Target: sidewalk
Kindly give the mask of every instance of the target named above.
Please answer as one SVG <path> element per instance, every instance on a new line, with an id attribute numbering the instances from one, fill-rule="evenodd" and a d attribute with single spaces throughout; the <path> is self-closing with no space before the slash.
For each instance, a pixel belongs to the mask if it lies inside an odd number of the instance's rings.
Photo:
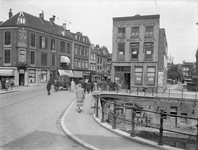
<path id="1" fill-rule="evenodd" d="M 86 94 L 85 106 L 83 108 L 83 112 L 80 113 L 76 112 L 76 102 L 74 101 L 68 108 L 61 120 L 61 125 L 66 134 L 79 143 L 90 149 L 97 150 L 151 150 L 158 150 L 162 149 L 171 150 L 178 150 L 178 148 L 176 148 L 164 145 L 165 146 L 159 146 L 158 143 L 147 140 L 137 137 L 130 137 L 130 135 L 117 129 L 113 130 L 111 128 L 107 123 L 100 123 L 100 119 L 95 118 L 91 115 L 90 114 L 90 110 L 91 104 L 93 99 L 91 94 Z"/>

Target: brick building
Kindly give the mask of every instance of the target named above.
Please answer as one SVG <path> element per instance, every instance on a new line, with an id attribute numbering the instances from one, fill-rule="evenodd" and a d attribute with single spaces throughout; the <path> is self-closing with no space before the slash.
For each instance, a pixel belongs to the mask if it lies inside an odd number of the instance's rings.
<path id="1" fill-rule="evenodd" d="M 113 18 L 113 38 L 112 42 L 113 46 L 112 53 L 112 65 L 111 80 L 115 81 L 115 82 L 120 84 L 122 88 L 130 88 L 128 87 L 135 88 L 154 88 L 159 90 L 157 91 L 163 91 L 166 87 L 167 65 L 167 42 L 166 38 L 165 29 L 160 29 L 160 15 L 150 15 L 144 16 L 136 15 L 129 17 L 119 17 Z"/>
<path id="2" fill-rule="evenodd" d="M 47 82 L 47 80 L 53 79 L 58 75 L 68 75 L 71 77 L 75 77 L 75 70 L 87 70 L 89 66 L 88 65 L 89 57 L 88 52 L 90 43 L 88 37 L 78 33 L 72 33 L 66 29 L 66 23 L 61 26 L 55 24 L 55 15 L 47 21 L 44 18 L 44 13 L 42 12 L 38 17 L 28 14 L 24 12 L 20 12 L 13 16 L 10 9 L 9 15 L 9 19 L 4 22 L 0 25 L 0 77 L 13 77 L 15 80 L 15 84 L 20 86 L 27 85 L 31 85 L 35 84 L 39 85 Z M 74 51 L 74 47 L 78 47 L 78 52 Z M 76 61 L 77 59 L 80 65 L 76 66 Z"/>

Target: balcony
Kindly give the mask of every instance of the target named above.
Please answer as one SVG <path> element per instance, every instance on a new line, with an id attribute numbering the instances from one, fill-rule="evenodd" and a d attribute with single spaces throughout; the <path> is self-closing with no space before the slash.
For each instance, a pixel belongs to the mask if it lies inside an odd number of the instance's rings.
<path id="1" fill-rule="evenodd" d="M 19 61 L 17 67 L 19 69 L 26 69 L 27 67 L 27 62 L 22 60 L 23 61 Z"/>

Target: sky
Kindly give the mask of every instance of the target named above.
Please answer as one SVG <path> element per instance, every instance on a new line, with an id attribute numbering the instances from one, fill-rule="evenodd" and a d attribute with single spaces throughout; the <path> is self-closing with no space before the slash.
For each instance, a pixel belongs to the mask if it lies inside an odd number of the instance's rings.
<path id="1" fill-rule="evenodd" d="M 13 15 L 17 14 L 18 12 L 23 11 L 30 14 L 34 16 L 38 16 L 43 10 L 45 20 L 49 20 L 54 14 L 56 17 L 55 23 L 59 25 L 66 23 L 67 25 L 67 29 L 74 33 L 80 32 L 84 35 L 88 36 L 92 44 L 96 45 L 97 44 L 101 46 L 106 46 L 111 54 L 112 50 L 112 38 L 113 18 L 118 17 L 133 16 L 137 14 L 142 15 L 153 15 L 160 14 L 160 28 L 165 28 L 166 32 L 168 47 L 168 56 L 172 56 L 175 64 L 186 62 L 195 62 L 196 60 L 195 55 L 198 48 L 198 25 L 195 23 L 198 23 L 198 0 L 100 0 L 102 1 L 96 0 L 0 0 L 0 21 L 5 21 L 8 19 L 8 15 L 9 9 L 12 9 Z"/>

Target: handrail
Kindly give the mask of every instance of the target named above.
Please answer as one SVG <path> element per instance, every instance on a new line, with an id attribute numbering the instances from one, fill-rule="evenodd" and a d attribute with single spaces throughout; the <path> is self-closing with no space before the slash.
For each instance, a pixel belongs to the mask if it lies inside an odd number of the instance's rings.
<path id="1" fill-rule="evenodd" d="M 116 119 L 124 120 L 126 122 L 130 122 L 132 126 L 131 127 L 131 132 L 130 136 L 135 137 L 135 124 L 140 124 L 140 125 L 152 128 L 158 129 L 160 134 L 159 139 L 158 145 L 163 145 L 163 131 L 173 132 L 174 133 L 190 136 L 195 136 L 196 138 L 196 150 L 198 150 L 198 118 L 184 116 L 178 115 L 168 114 L 163 112 L 163 110 L 160 111 L 162 112 L 158 112 L 149 110 L 135 108 L 134 106 L 127 106 L 116 103 L 116 100 L 112 101 L 105 100 L 104 98 L 100 98 L 100 95 L 96 95 L 98 96 L 95 96 L 96 102 L 96 106 L 94 107 L 96 110 L 96 117 L 98 117 L 98 111 L 99 109 L 102 113 L 101 123 L 105 122 L 104 119 L 104 114 L 107 114 L 113 117 L 113 120 L 112 129 L 116 129 Z M 184 118 L 188 119 L 195 120 L 197 121 L 197 125 L 194 125 L 197 127 L 197 131 L 196 135 L 192 134 L 190 134 L 178 131 L 166 129 L 163 128 L 163 125 L 164 115 L 169 116 L 177 117 L 180 118 Z M 143 111 L 152 113 L 160 115 L 160 127 L 158 127 L 152 126 L 147 124 L 147 122 L 145 123 L 139 123 L 138 121 L 134 121 L 136 120 L 134 119 L 139 117 L 136 117 L 136 111 Z M 117 116 L 116 112 L 116 108 L 119 106 L 121 106 L 123 107 L 132 109 L 132 115 L 131 120 L 129 120 L 119 116 Z M 106 103 L 114 105 L 114 108 L 113 113 L 112 111 L 110 115 L 109 112 L 104 111 L 104 103 Z M 98 106 L 99 99 L 101 102 L 101 110 Z"/>

